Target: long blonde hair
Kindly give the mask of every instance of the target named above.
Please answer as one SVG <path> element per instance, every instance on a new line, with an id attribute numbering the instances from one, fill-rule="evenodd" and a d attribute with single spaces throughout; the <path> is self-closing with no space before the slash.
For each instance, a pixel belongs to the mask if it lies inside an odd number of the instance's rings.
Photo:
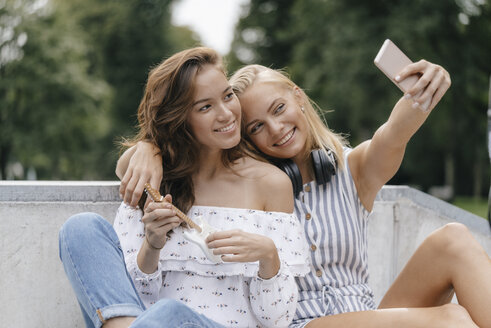
<path id="1" fill-rule="evenodd" d="M 138 111 L 139 131 L 135 138 L 125 144 L 129 147 L 139 141 L 149 141 L 159 148 L 162 158 L 164 176 L 160 188 L 162 194 L 172 194 L 175 205 L 184 212 L 187 212 L 194 202 L 194 189 L 192 177 L 199 167 L 200 146 L 193 133 L 187 121 L 194 100 L 195 86 L 195 79 L 205 65 L 213 65 L 222 71 L 226 75 L 220 55 L 212 49 L 203 47 L 198 47 L 179 52 L 164 61 L 150 71 L 143 96 Z M 244 145 L 239 142 L 239 145 L 222 151 L 222 162 L 225 167 L 230 167 L 233 162 L 243 156 Z"/>
<path id="2" fill-rule="evenodd" d="M 321 118 L 318 113 L 319 107 L 305 94 L 306 93 L 293 82 L 284 71 L 276 70 L 260 65 L 248 65 L 235 72 L 229 80 L 234 91 L 240 99 L 240 95 L 257 82 L 266 83 L 278 84 L 282 87 L 293 92 L 297 87 L 300 92 L 303 100 L 303 106 L 309 128 L 309 138 L 307 139 L 306 152 L 305 156 L 308 156 L 313 149 L 322 149 L 327 152 L 329 149 L 333 152 L 336 159 L 338 168 L 344 169 L 344 164 L 343 147 L 347 145 L 346 139 L 341 135 L 333 132 Z M 243 135 L 249 150 L 258 154 L 264 156 L 253 144 L 243 129 Z"/>

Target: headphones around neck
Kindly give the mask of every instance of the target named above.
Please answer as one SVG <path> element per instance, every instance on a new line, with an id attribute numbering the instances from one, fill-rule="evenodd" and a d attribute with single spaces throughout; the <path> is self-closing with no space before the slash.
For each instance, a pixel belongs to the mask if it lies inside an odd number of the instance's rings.
<path id="1" fill-rule="evenodd" d="M 325 184 L 331 181 L 331 176 L 336 174 L 336 160 L 333 153 L 330 149 L 326 151 L 322 149 L 316 149 L 311 151 L 311 156 L 315 180 L 319 184 Z M 294 195 L 296 198 L 302 189 L 302 176 L 296 164 L 291 159 L 288 159 L 275 163 L 277 167 L 284 171 L 289 177 L 292 182 Z"/>

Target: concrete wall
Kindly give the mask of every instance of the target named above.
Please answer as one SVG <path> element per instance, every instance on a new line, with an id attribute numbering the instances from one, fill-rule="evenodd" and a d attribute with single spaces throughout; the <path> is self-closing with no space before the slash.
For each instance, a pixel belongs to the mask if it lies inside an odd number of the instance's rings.
<path id="1" fill-rule="evenodd" d="M 100 214 L 112 222 L 116 210 L 119 205 L 118 182 L 40 182 L 6 181 L 0 183 L 0 319 L 0 328 L 7 327 L 84 327 L 83 320 L 74 295 L 64 273 L 58 254 L 58 230 L 69 216 L 84 211 L 92 211 Z M 451 221 L 457 221 L 466 224 L 486 250 L 491 255 L 491 233 L 487 221 L 419 191 L 406 187 L 386 186 L 379 194 L 370 220 L 369 233 L 370 284 L 374 290 L 378 302 L 415 249 L 431 231 Z"/>
<path id="2" fill-rule="evenodd" d="M 488 221 L 482 218 L 422 192 L 405 186 L 385 186 L 379 193 L 369 222 L 369 262 L 370 284 L 374 291 L 377 304 L 417 248 L 430 233 L 450 222 L 459 222 L 465 224 L 471 231 L 473 235 L 485 249 L 488 255 L 491 255 L 491 231 Z"/>

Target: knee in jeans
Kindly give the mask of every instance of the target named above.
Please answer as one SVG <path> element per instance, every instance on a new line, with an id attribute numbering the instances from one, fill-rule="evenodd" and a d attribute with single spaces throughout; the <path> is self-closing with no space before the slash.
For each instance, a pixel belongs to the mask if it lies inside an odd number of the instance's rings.
<path id="1" fill-rule="evenodd" d="M 76 240 L 90 239 L 93 232 L 98 230 L 105 224 L 110 224 L 103 218 L 99 214 L 88 212 L 84 212 L 86 213 L 81 213 L 71 216 L 63 225 L 60 229 L 59 233 L 60 253 L 60 259 L 61 255 L 62 245 L 68 245 L 69 241 Z"/>
<path id="2" fill-rule="evenodd" d="M 191 308 L 190 308 L 184 304 L 176 300 L 172 299 L 161 299 L 151 307 L 154 308 L 154 307 L 160 312 L 169 314 L 169 316 L 175 316 L 180 317 L 184 314 L 190 313 L 192 312 Z"/>
<path id="3" fill-rule="evenodd" d="M 194 311 L 184 304 L 176 300 L 170 299 L 161 299 L 145 311 L 142 315 L 137 318 L 132 327 L 161 327 L 162 323 L 165 323 L 165 327 L 171 328 L 184 327 L 196 328 L 201 327 L 210 327 L 200 314 Z"/>
<path id="4" fill-rule="evenodd" d="M 94 227 L 96 228 L 105 220 L 99 215 L 95 213 L 87 212 L 76 214 L 68 219 L 63 225 L 60 230 L 60 237 L 62 233 L 69 235 L 73 233 L 79 234 L 83 231 Z"/>

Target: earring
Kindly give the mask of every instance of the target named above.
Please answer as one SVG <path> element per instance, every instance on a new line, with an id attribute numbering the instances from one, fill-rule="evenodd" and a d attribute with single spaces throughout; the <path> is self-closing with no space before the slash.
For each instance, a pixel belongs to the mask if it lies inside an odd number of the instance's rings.
<path id="1" fill-rule="evenodd" d="M 301 110 L 304 114 L 305 110 L 303 106 L 302 107 L 301 105 Z"/>

